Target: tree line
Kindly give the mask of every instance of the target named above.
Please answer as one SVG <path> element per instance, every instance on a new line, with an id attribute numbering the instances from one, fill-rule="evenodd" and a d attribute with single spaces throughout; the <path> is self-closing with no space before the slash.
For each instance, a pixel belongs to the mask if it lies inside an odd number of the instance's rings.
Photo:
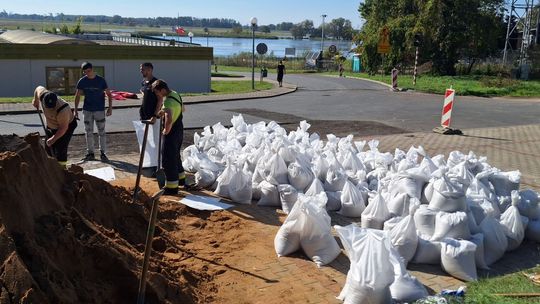
<path id="1" fill-rule="evenodd" d="M 132 26 L 140 26 L 142 25 L 151 27 L 168 26 L 177 26 L 210 28 L 228 28 L 232 29 L 233 33 L 240 33 L 249 26 L 240 24 L 238 21 L 226 18 L 198 18 L 182 16 L 174 18 L 170 17 L 141 18 L 123 17 L 119 15 L 110 16 L 100 15 L 67 15 L 62 13 L 58 14 L 49 13 L 48 15 L 30 14 L 17 14 L 9 13 L 4 10 L 0 14 L 0 18 L 20 20 L 52 21 L 61 22 L 80 22 L 81 18 L 86 22 L 93 23 L 103 23 Z M 315 28 L 312 20 L 305 20 L 296 24 L 289 22 L 282 22 L 277 24 L 259 25 L 256 30 L 265 33 L 270 33 L 274 31 L 288 31 L 296 39 L 301 39 L 306 36 L 318 37 L 322 37 L 322 26 Z M 349 40 L 353 38 L 354 32 L 350 20 L 342 18 L 337 18 L 332 20 L 324 25 L 324 31 L 325 37 L 332 37 L 336 39 Z"/>
<path id="2" fill-rule="evenodd" d="M 420 55 L 420 62 L 430 61 L 432 65 L 432 72 L 441 75 L 456 75 L 455 64 L 461 59 L 467 59 L 469 66 L 469 71 L 477 60 L 499 55 L 504 47 L 508 22 L 515 24 L 515 20 L 509 20 L 505 15 L 505 5 L 504 0 L 431 0 L 427 1 L 409 0 L 366 0 L 359 4 L 359 11 L 365 22 L 356 40 L 363 60 L 363 66 L 369 72 L 376 72 L 381 66 L 383 58 L 377 51 L 381 31 L 385 26 L 390 32 L 391 51 L 385 57 L 383 69 L 387 70 L 399 65 L 414 62 L 415 50 L 415 44 L 419 45 Z"/>

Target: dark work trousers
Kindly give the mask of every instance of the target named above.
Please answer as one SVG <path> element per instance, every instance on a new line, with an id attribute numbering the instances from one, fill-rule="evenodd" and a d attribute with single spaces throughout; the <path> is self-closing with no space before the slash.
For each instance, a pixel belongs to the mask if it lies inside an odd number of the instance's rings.
<path id="1" fill-rule="evenodd" d="M 180 116 L 173 125 L 169 133 L 163 137 L 163 146 L 162 163 L 165 173 L 168 185 L 169 182 L 174 183 L 179 181 L 179 174 L 184 173 L 184 169 L 182 165 L 181 154 L 180 152 L 182 144 L 183 138 L 183 126 L 182 117 Z"/>
<path id="2" fill-rule="evenodd" d="M 77 122 L 74 118 L 73 121 L 69 124 L 68 129 L 65 134 L 52 145 L 51 148 L 53 155 L 59 162 L 67 162 L 67 154 L 69 143 L 74 132 L 77 126 Z M 57 132 L 57 129 L 51 129 L 47 128 L 49 138 Z"/>

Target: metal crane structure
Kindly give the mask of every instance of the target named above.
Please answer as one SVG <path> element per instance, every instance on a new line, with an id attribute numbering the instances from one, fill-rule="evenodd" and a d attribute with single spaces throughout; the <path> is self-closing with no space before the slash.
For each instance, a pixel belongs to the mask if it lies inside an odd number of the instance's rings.
<path id="1" fill-rule="evenodd" d="M 505 66 L 510 56 L 515 60 L 519 53 L 518 63 L 520 66 L 527 63 L 528 57 L 528 49 L 533 43 L 537 41 L 538 37 L 537 24 L 538 26 L 538 10 L 533 10 L 536 0 L 508 0 L 508 6 L 507 10 L 508 14 L 508 24 L 505 44 L 503 58 L 503 63 Z M 521 45 L 517 45 L 516 49 L 513 49 L 511 41 L 513 39 L 515 33 L 521 33 Z M 534 35 L 530 34 L 534 31 Z"/>

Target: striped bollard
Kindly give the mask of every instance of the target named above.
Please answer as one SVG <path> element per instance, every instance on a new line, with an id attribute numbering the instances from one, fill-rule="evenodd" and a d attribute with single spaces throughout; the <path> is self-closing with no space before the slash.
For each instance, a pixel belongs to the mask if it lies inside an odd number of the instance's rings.
<path id="1" fill-rule="evenodd" d="M 416 86 L 417 78 L 417 69 L 419 53 L 419 49 L 420 48 L 416 47 L 415 58 L 414 70 L 413 77 L 413 85 Z"/>
<path id="2" fill-rule="evenodd" d="M 442 113 L 441 122 L 441 126 L 444 128 L 450 128 L 452 111 L 455 95 L 455 90 L 451 89 L 447 89 L 445 95 L 444 103 Z"/>
<path id="3" fill-rule="evenodd" d="M 433 129 L 434 132 L 447 135 L 463 135 L 462 131 L 458 129 L 454 129 L 450 128 L 451 125 L 452 111 L 455 98 L 455 90 L 450 88 L 446 90 L 444 102 L 442 111 L 441 120 L 441 126 Z"/>
<path id="4" fill-rule="evenodd" d="M 397 91 L 398 89 L 398 70 L 395 68 L 393 68 L 391 73 L 392 75 L 392 89 L 393 91 Z"/>

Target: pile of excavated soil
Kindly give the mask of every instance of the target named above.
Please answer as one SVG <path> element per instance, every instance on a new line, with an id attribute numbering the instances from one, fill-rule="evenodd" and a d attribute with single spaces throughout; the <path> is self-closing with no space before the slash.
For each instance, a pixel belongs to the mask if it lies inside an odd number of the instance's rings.
<path id="1" fill-rule="evenodd" d="M 55 160 L 48 158 L 36 135 L 30 135 L 22 139 L 16 136 L 0 136 L 0 303 L 135 303 L 142 262 L 149 210 L 144 203 L 149 197 L 141 194 L 141 202 L 131 203 L 131 195 L 125 188 L 114 186 L 99 179 L 78 172 L 62 170 Z M 212 292 L 215 288 L 211 282 L 212 276 L 201 267 L 190 267 L 188 262 L 172 264 L 171 260 L 188 261 L 192 255 L 182 242 L 178 243 L 172 233 L 157 226 L 149 272 L 146 299 L 146 303 L 203 303 L 212 301 Z"/>

